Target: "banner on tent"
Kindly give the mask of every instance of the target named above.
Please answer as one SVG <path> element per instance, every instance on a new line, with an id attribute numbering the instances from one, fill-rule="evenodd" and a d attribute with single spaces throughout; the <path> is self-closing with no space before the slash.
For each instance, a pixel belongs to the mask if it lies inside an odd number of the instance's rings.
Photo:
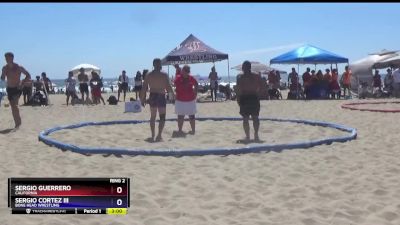
<path id="1" fill-rule="evenodd" d="M 218 59 L 217 55 L 213 54 L 214 55 L 204 54 L 202 55 L 184 55 L 180 56 L 180 61 L 199 61 L 212 60 L 216 60 Z"/>

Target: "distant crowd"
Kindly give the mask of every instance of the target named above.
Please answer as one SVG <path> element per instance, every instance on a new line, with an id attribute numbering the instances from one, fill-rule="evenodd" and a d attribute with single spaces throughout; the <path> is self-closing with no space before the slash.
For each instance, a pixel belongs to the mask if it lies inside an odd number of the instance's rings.
<path id="1" fill-rule="evenodd" d="M 166 106 L 168 99 L 173 100 L 177 116 L 178 130 L 175 135 L 179 136 L 186 135 L 182 129 L 185 116 L 188 116 L 191 129 L 188 134 L 195 135 L 195 115 L 197 111 L 197 102 L 199 90 L 198 82 L 191 74 L 190 66 L 185 64 L 182 68 L 175 64 L 176 73 L 173 82 L 165 72 L 161 71 L 162 67 L 161 60 L 157 57 L 153 62 L 153 70 L 148 73 L 144 71 L 142 75 L 138 70 L 135 77 L 135 84 L 136 100 L 140 102 L 143 107 L 150 105 L 150 120 L 151 136 L 148 140 L 149 142 L 162 141 L 162 131 L 165 125 L 166 113 Z M 260 102 L 264 94 L 270 99 L 274 96 L 281 99 L 280 86 L 281 79 L 279 71 L 271 71 L 266 78 L 262 78 L 261 74 L 252 73 L 250 61 L 245 61 L 242 65 L 242 72 L 237 77 L 232 94 L 229 86 L 224 90 L 218 84 L 219 78 L 214 66 L 209 74 L 211 101 L 217 101 L 218 90 L 224 92 L 226 98 L 231 100 L 233 95 L 239 106 L 239 112 L 243 119 L 243 127 L 245 134 L 245 138 L 237 142 L 246 143 L 250 142 L 250 129 L 249 120 L 252 119 L 254 131 L 254 141 L 259 142 L 258 132 L 260 124 L 258 117 L 260 110 Z M 47 105 L 49 101 L 49 93 L 52 88 L 52 82 L 44 72 L 33 81 L 28 71 L 23 67 L 15 63 L 13 53 L 9 52 L 4 55 L 7 63 L 2 69 L 1 81 L 7 80 L 7 96 L 9 100 L 16 130 L 21 124 L 21 119 L 18 106 L 19 97 L 23 94 L 25 104 Z M 352 73 L 347 65 L 340 79 L 336 69 L 326 69 L 324 75 L 321 70 L 317 72 L 308 68 L 302 75 L 303 85 L 299 82 L 300 78 L 294 67 L 288 77 L 289 99 L 338 99 L 342 97 L 350 96 L 350 92 Z M 102 96 L 103 80 L 96 71 L 91 71 L 90 78 L 84 68 L 80 68 L 76 80 L 73 71 L 69 72 L 68 77 L 65 81 L 66 87 L 66 105 L 78 103 L 83 104 L 98 104 L 103 103 L 105 106 L 105 101 Z M 385 90 L 390 93 L 400 91 L 400 71 L 398 68 L 393 74 L 390 69 L 384 80 L 384 88 L 382 89 L 381 77 L 378 70 L 375 71 L 372 84 L 375 93 Z M 112 101 L 108 98 L 109 104 L 117 104 L 122 93 L 125 102 L 129 84 L 129 80 L 125 71 L 118 77 L 118 97 Z M 156 136 L 155 130 L 155 124 L 157 112 L 159 116 L 159 128 Z M 78 84 L 81 99 L 78 97 L 76 89 Z M 21 74 L 26 76 L 21 82 Z"/>
<path id="2" fill-rule="evenodd" d="M 296 99 L 300 98 L 305 99 L 340 99 L 341 97 L 345 98 L 350 96 L 351 79 L 352 73 L 347 65 L 343 74 L 340 79 L 338 73 L 337 69 L 326 69 L 324 75 L 321 70 L 316 71 L 309 68 L 308 67 L 302 76 L 303 85 L 299 82 L 300 80 L 298 73 L 296 71 L 293 67 L 292 70 L 288 77 L 288 82 L 289 90 L 288 99 Z"/>

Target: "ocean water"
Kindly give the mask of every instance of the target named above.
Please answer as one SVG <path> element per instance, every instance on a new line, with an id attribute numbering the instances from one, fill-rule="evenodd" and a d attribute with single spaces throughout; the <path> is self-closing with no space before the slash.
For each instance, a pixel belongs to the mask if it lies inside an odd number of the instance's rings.
<path id="1" fill-rule="evenodd" d="M 117 90 L 118 85 L 118 81 L 117 79 L 109 78 L 103 78 L 103 85 L 105 89 L 111 88 L 111 86 L 114 86 L 114 90 Z M 61 88 L 65 88 L 65 79 L 52 79 L 50 78 L 52 82 L 54 87 Z M 236 81 L 236 77 L 230 77 L 230 79 L 227 77 L 221 77 L 220 83 L 230 83 L 228 82 L 235 83 Z M 196 78 L 200 84 L 204 84 L 208 83 L 208 78 L 206 77 L 196 77 Z M 129 78 L 129 86 L 133 88 L 134 83 L 134 79 L 133 78 Z M 3 89 L 6 87 L 6 82 L 2 81 L 0 83 L 0 88 Z"/>
<path id="2" fill-rule="evenodd" d="M 103 81 L 104 86 L 104 90 L 107 92 L 111 92 L 111 86 L 115 87 L 114 88 L 114 91 L 118 90 L 118 80 L 115 78 L 104 78 Z M 219 81 L 220 84 L 225 85 L 229 83 L 230 83 L 232 88 L 235 83 L 236 83 L 236 74 L 229 77 L 227 76 L 222 76 L 220 80 Z M 51 79 L 52 82 L 56 88 L 55 89 L 56 93 L 58 89 L 65 90 L 65 79 Z M 208 84 L 208 77 L 204 76 L 196 75 L 194 77 L 198 80 L 199 84 L 203 85 Z M 288 78 L 288 74 L 287 73 L 283 73 L 282 75 L 281 73 L 281 82 L 286 83 Z M 1 92 L 5 92 L 5 90 L 6 82 L 2 81 L 0 81 L 0 90 Z M 130 88 L 133 88 L 134 83 L 134 79 L 133 78 L 129 78 L 129 84 Z M 381 74 L 382 79 L 382 83 L 383 81 L 386 75 L 387 74 Z M 302 83 L 301 77 L 300 79 L 301 83 Z M 78 91 L 78 86 L 77 89 Z"/>

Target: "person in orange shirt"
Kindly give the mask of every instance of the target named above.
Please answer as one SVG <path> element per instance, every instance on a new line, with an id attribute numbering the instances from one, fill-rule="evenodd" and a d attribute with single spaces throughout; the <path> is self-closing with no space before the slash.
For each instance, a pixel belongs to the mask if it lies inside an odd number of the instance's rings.
<path id="1" fill-rule="evenodd" d="M 324 74 L 324 78 L 323 79 L 330 82 L 332 78 L 330 71 L 330 69 L 326 69 L 326 73 Z"/>
<path id="2" fill-rule="evenodd" d="M 352 73 L 350 69 L 349 70 L 349 66 L 346 66 L 345 68 L 345 72 L 343 74 L 341 80 L 342 78 L 343 86 L 343 96 L 346 97 L 346 88 L 348 91 L 348 95 L 351 96 L 350 90 L 351 84 L 351 79 Z"/>

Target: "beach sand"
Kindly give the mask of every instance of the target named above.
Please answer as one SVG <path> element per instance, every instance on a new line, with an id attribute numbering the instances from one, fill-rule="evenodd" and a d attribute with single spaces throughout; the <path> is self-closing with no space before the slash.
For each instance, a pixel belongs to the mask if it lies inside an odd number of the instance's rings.
<path id="1" fill-rule="evenodd" d="M 100 121 L 142 119 L 149 119 L 149 107 L 139 114 L 124 113 L 123 103 L 116 106 L 65 106 L 65 95 L 51 95 L 52 107 L 20 107 L 23 125 L 17 132 L 0 132 L 0 225 L 25 224 L 89 225 L 102 224 L 187 225 L 191 224 L 218 225 L 270 225 L 302 224 L 307 225 L 396 225 L 400 224 L 400 172 L 399 129 L 400 113 L 386 113 L 354 111 L 339 108 L 341 103 L 356 101 L 331 100 L 309 101 L 261 101 L 261 117 L 271 117 L 318 120 L 341 124 L 356 128 L 359 134 L 356 140 L 304 149 L 287 150 L 279 153 L 274 152 L 242 155 L 189 157 L 125 156 L 120 157 L 96 155 L 86 156 L 50 147 L 38 141 L 38 132 L 55 126 L 73 124 L 86 121 Z M 8 177 L 131 177 L 131 207 L 126 216 L 93 215 L 12 215 L 7 207 L 7 181 Z M 82 128 L 55 133 L 52 137 L 64 141 L 85 146 L 132 147 L 151 149 L 170 147 L 178 148 L 237 147 L 235 141 L 244 137 L 240 122 L 206 122 L 197 122 L 197 135 L 184 138 L 172 138 L 172 133 L 176 128 L 176 122 L 167 122 L 162 143 L 150 144 L 144 141 L 150 134 L 148 124 Z M 261 139 L 268 143 L 292 142 L 345 134 L 336 130 L 299 124 L 267 122 L 261 122 Z M 197 105 L 199 117 L 239 117 L 237 102 L 230 101 L 218 103 L 201 103 Z M 6 108 L 3 101 L 0 110 L 0 131 L 13 127 L 10 108 Z M 175 118 L 173 105 L 167 105 L 167 118 Z M 186 121 L 184 131 L 190 131 Z"/>

